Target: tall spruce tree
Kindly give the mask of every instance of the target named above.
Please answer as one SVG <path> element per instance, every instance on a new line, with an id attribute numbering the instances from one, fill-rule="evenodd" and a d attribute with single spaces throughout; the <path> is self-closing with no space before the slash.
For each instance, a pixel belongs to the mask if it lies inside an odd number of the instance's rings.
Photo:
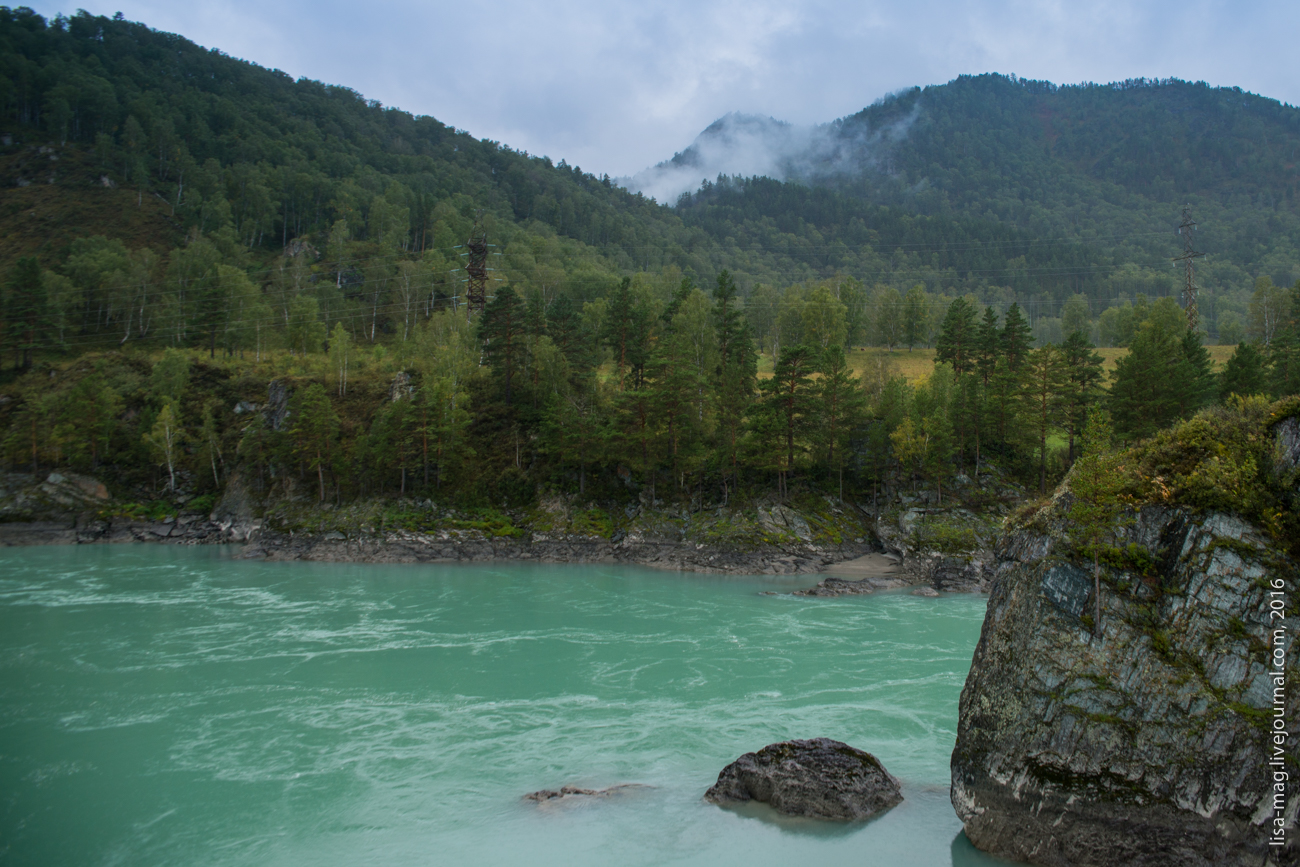
<path id="1" fill-rule="evenodd" d="M 479 337 L 483 344 L 484 353 L 497 381 L 504 404 L 509 407 L 513 401 L 518 373 L 523 366 L 523 355 L 525 351 L 526 320 L 524 303 L 509 285 L 499 290 L 494 298 L 487 304 L 479 325 Z"/>

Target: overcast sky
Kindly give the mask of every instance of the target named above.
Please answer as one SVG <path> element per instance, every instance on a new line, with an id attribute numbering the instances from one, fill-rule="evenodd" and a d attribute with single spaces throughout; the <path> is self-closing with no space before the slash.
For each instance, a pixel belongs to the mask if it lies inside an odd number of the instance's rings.
<path id="1" fill-rule="evenodd" d="M 287 73 L 352 87 L 366 96 L 515 147 L 613 176 L 629 174 L 683 150 L 707 124 L 729 111 L 764 114 L 801 124 L 824 122 L 855 112 L 883 95 L 909 86 L 942 83 L 962 73 L 1000 72 L 1064 83 L 1172 76 L 1237 87 L 1300 105 L 1300 4 L 1292 0 L 1069 2 L 1062 0 L 893 0 L 638 0 L 560 0 L 550 3 L 492 0 L 481 2 L 285 0 L 85 0 L 74 4 L 26 1 L 47 17 L 83 6 L 93 13 L 126 17 Z"/>

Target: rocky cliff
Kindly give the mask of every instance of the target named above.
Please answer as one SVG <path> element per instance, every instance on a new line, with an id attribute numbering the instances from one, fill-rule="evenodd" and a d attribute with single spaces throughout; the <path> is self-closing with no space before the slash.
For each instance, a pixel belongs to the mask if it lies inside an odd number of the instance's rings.
<path id="1" fill-rule="evenodd" d="M 1274 466 L 1259 466 L 1251 484 L 1271 488 L 1271 499 L 1255 501 L 1254 513 L 1192 506 L 1195 473 L 1203 471 L 1216 438 L 1206 436 L 1206 454 L 1179 452 L 1182 469 L 1143 477 L 1142 472 L 1177 452 L 1177 436 L 1166 437 L 1161 458 L 1135 452 L 1130 463 L 1160 496 L 1138 500 L 1115 522 L 1100 574 L 1100 626 L 1093 623 L 1095 604 L 1092 561 L 1071 543 L 1069 479 L 1051 502 L 1020 520 L 999 543 L 987 616 L 961 700 L 958 736 L 952 759 L 952 802 L 975 846 L 1012 859 L 1046 865 L 1231 865 L 1298 864 L 1295 785 L 1275 802 L 1275 771 L 1299 778 L 1300 676 L 1292 650 L 1300 625 L 1296 610 L 1294 542 L 1286 520 L 1294 517 L 1297 421 L 1263 419 L 1260 458 L 1272 451 Z M 1289 846 L 1270 846 L 1277 802 Z M 1274 650 L 1284 662 L 1285 686 L 1273 676 Z M 1284 720 L 1282 742 L 1274 746 L 1274 718 Z M 1279 598 L 1290 618 L 1270 617 Z"/>

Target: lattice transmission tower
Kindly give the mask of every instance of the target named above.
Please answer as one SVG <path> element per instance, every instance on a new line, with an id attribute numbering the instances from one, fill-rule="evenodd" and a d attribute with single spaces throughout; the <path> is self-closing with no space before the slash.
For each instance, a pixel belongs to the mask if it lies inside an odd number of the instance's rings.
<path id="1" fill-rule="evenodd" d="M 1197 299 L 1197 289 L 1194 279 L 1193 260 L 1206 254 L 1193 250 L 1192 235 L 1198 225 L 1192 218 L 1189 204 L 1182 210 L 1182 222 L 1178 230 L 1183 240 L 1184 251 L 1182 255 L 1173 259 L 1174 262 L 1183 261 L 1185 268 L 1185 283 L 1182 295 L 1189 328 L 1193 333 L 1199 329 L 1199 315 Z"/>
<path id="2" fill-rule="evenodd" d="M 475 312 L 481 312 L 485 309 L 487 298 L 487 261 L 489 250 L 486 232 L 482 226 L 480 213 L 471 235 L 465 246 L 467 259 L 466 269 L 467 279 L 466 295 L 468 308 L 467 315 L 471 315 Z"/>

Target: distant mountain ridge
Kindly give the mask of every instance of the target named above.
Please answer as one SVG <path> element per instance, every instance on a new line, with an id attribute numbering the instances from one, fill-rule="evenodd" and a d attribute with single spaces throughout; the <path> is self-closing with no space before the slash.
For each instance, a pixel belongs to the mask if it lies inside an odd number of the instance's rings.
<path id="1" fill-rule="evenodd" d="M 1064 86 L 987 73 L 894 94 L 857 113 L 824 125 L 801 127 L 771 119 L 730 113 L 709 126 L 685 151 L 624 181 L 630 188 L 670 203 L 716 176 L 761 176 L 831 189 L 872 203 L 899 206 L 916 213 L 996 220 L 1030 233 L 1119 246 L 1130 255 L 1163 256 L 1170 251 L 1169 237 L 1182 205 L 1191 203 L 1201 224 L 1197 242 L 1212 254 L 1206 274 L 1209 283 L 1240 282 L 1261 272 L 1284 284 L 1300 278 L 1295 250 L 1300 249 L 1300 109 L 1239 89 L 1168 79 Z"/>

